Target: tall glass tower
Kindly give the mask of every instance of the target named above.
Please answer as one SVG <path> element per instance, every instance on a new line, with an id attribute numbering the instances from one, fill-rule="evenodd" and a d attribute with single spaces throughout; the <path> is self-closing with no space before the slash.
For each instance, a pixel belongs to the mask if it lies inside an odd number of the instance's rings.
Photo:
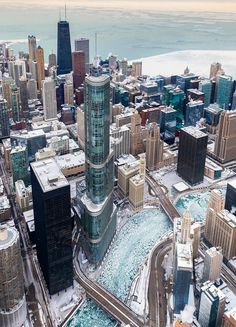
<path id="1" fill-rule="evenodd" d="M 59 21 L 58 23 L 57 46 L 57 64 L 58 68 L 57 69 L 57 75 L 70 73 L 72 70 L 72 57 L 71 50 L 70 31 L 69 24 L 70 23 L 65 20 L 63 21 Z"/>
<path id="2" fill-rule="evenodd" d="M 85 99 L 84 103 L 85 115 L 85 140 L 86 172 L 86 192 L 82 195 L 80 203 L 82 225 L 84 230 L 83 246 L 89 261 L 96 264 L 102 260 L 116 231 L 116 208 L 113 203 L 112 190 L 113 192 L 113 152 L 110 148 L 109 131 L 110 91 L 110 78 L 106 76 L 90 76 L 85 78 Z"/>

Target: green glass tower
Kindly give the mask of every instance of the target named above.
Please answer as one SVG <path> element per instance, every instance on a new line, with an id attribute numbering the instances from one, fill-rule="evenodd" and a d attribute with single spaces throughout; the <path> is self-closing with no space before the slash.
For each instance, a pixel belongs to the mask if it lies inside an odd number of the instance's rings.
<path id="1" fill-rule="evenodd" d="M 111 242 L 116 230 L 116 208 L 113 203 L 113 153 L 110 148 L 109 132 L 110 92 L 110 78 L 106 76 L 90 76 L 85 78 L 85 99 L 84 103 L 85 115 L 85 138 L 86 174 L 86 193 L 83 194 L 80 205 L 81 213 L 81 219 L 84 232 L 83 247 L 89 261 L 96 264 L 102 260 Z"/>
<path id="2" fill-rule="evenodd" d="M 232 77 L 227 75 L 221 75 L 223 76 L 219 76 L 217 83 L 217 90 L 216 103 L 222 108 L 228 111 L 231 100 L 232 94 L 233 81 L 232 83 Z"/>

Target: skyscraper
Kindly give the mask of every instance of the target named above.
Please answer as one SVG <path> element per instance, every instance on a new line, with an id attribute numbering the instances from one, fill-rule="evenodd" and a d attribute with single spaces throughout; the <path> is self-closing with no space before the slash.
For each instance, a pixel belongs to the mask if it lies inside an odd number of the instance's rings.
<path id="1" fill-rule="evenodd" d="M 236 110 L 232 111 L 224 111 L 221 113 L 215 145 L 214 152 L 220 162 L 224 163 L 236 159 L 236 127 L 235 129 L 236 121 Z"/>
<path id="2" fill-rule="evenodd" d="M 163 161 L 163 142 L 160 138 L 160 128 L 156 122 L 150 124 L 146 141 L 146 158 L 147 168 L 150 170 L 154 170 L 158 168 L 158 164 Z"/>
<path id="3" fill-rule="evenodd" d="M 72 60 L 73 78 L 74 88 L 76 89 L 82 85 L 84 81 L 85 77 L 85 53 L 82 51 L 74 51 L 72 54 Z"/>
<path id="4" fill-rule="evenodd" d="M 56 58 L 56 54 L 52 53 L 50 54 L 49 55 L 49 59 L 48 57 L 49 63 L 49 67 L 48 65 L 49 68 L 54 67 L 56 67 L 57 63 Z"/>
<path id="5" fill-rule="evenodd" d="M 226 209 L 230 212 L 236 216 L 236 185 L 235 181 L 231 181 L 227 183 L 227 188 L 225 200 L 225 209 Z"/>
<path id="6" fill-rule="evenodd" d="M 35 61 L 36 59 L 36 37 L 32 35 L 30 36 L 29 34 L 28 38 L 28 42 L 29 56 L 29 60 L 31 61 Z"/>
<path id="7" fill-rule="evenodd" d="M 116 231 L 116 208 L 113 204 L 113 199 L 112 195 L 113 189 L 113 153 L 110 148 L 109 132 L 110 96 L 110 78 L 107 76 L 101 76 L 97 77 L 91 76 L 85 78 L 85 99 L 84 103 L 85 117 L 85 146 L 86 168 L 86 193 L 77 197 L 80 202 L 82 227 L 83 225 L 84 235 L 83 247 L 90 262 L 97 263 L 102 260 Z"/>
<path id="8" fill-rule="evenodd" d="M 208 280 L 213 282 L 217 279 L 220 278 L 221 270 L 222 265 L 223 257 L 222 253 L 221 248 L 217 248 L 213 247 L 211 248 L 210 248 L 205 252 L 204 265 L 203 277 L 203 281 L 208 281 Z"/>
<path id="9" fill-rule="evenodd" d="M 20 116 L 22 119 L 23 117 L 28 118 L 29 113 L 28 102 L 28 94 L 27 79 L 23 77 L 21 77 L 20 80 L 20 101 L 21 105 Z"/>
<path id="10" fill-rule="evenodd" d="M 208 136 L 195 127 L 186 127 L 181 129 L 180 133 L 179 150 L 178 154 L 177 173 L 185 180 L 192 185 L 194 185 L 202 182 L 204 177 L 204 170 L 206 157 Z"/>
<path id="11" fill-rule="evenodd" d="M 137 212 L 143 209 L 144 203 L 144 193 L 145 177 L 146 163 L 145 156 L 143 153 L 140 158 L 140 164 L 139 173 L 129 179 L 129 202 L 132 208 L 135 212 Z"/>
<path id="12" fill-rule="evenodd" d="M 1 269 L 0 280 L 0 326 L 9 327 L 21 327 L 24 323 L 26 319 L 27 313 L 26 302 L 24 290 L 24 284 L 23 269 L 20 245 L 20 241 L 19 234 L 15 228 L 4 225 L 0 225 L 0 265 Z"/>
<path id="13" fill-rule="evenodd" d="M 13 148 L 10 154 L 11 161 L 11 165 L 13 181 L 13 185 L 15 186 L 15 182 L 22 179 L 27 186 L 29 183 L 28 161 L 27 147 L 17 146 Z"/>
<path id="14" fill-rule="evenodd" d="M 191 101 L 187 103 L 185 113 L 185 126 L 196 126 L 197 123 L 203 116 L 204 103 L 200 100 L 196 101 L 192 100 Z"/>
<path id="15" fill-rule="evenodd" d="M 20 92 L 18 87 L 14 84 L 11 87 L 11 98 L 12 112 L 13 120 L 16 122 L 20 120 Z"/>
<path id="16" fill-rule="evenodd" d="M 212 283 L 210 282 L 206 282 L 201 289 L 201 294 L 198 320 L 201 325 L 201 327 L 220 327 L 221 325 L 224 312 L 225 304 L 225 296 L 223 292 L 219 289 Z"/>
<path id="17" fill-rule="evenodd" d="M 57 64 L 58 68 L 57 69 L 57 75 L 70 73 L 72 70 L 72 61 L 71 50 L 70 31 L 69 24 L 70 23 L 65 20 L 64 21 L 60 21 L 58 22 L 57 43 Z"/>
<path id="18" fill-rule="evenodd" d="M 10 135 L 10 129 L 8 113 L 7 106 L 7 102 L 0 94 L 0 136 L 5 137 Z"/>
<path id="19" fill-rule="evenodd" d="M 204 108 L 208 107 L 209 106 L 211 102 L 212 88 L 212 84 L 211 80 L 205 79 L 206 80 L 201 80 L 199 84 L 199 90 L 203 92 L 204 94 Z"/>
<path id="20" fill-rule="evenodd" d="M 212 245 L 215 225 L 216 215 L 219 212 L 224 209 L 225 201 L 224 197 L 220 190 L 214 189 L 211 193 L 211 194 L 208 205 L 205 223 L 204 235 L 207 240 Z"/>
<path id="21" fill-rule="evenodd" d="M 89 47 L 89 39 L 84 38 L 80 38 L 75 40 L 75 51 L 83 51 L 85 55 L 85 71 L 88 75 L 89 71 L 90 62 Z"/>
<path id="22" fill-rule="evenodd" d="M 232 89 L 233 84 L 232 79 L 232 77 L 227 75 L 220 75 L 222 76 L 218 76 L 217 83 L 217 88 L 216 90 L 217 94 L 216 99 L 216 103 L 222 108 L 226 110 L 229 109 L 230 101 L 231 103 Z"/>
<path id="23" fill-rule="evenodd" d="M 54 159 L 48 159 L 46 160 L 38 161 L 31 164 L 32 198 L 33 196 L 34 214 L 36 241 L 37 255 L 50 295 L 57 293 L 73 285 L 73 271 L 72 248 L 72 227 L 70 203 L 70 186 L 66 179 L 58 167 Z"/>
<path id="24" fill-rule="evenodd" d="M 42 86 L 42 94 L 43 100 L 44 116 L 45 120 L 56 119 L 57 117 L 57 108 L 56 93 L 55 84 L 54 80 L 50 78 L 45 78 L 47 79 L 43 81 Z"/>
<path id="25" fill-rule="evenodd" d="M 191 213 L 189 211 L 185 211 L 183 215 L 181 227 L 181 238 L 180 242 L 184 244 L 188 242 L 190 239 L 191 220 Z"/>
<path id="26" fill-rule="evenodd" d="M 36 48 L 36 53 L 37 71 L 37 77 L 38 89 L 40 92 L 41 94 L 42 82 L 45 78 L 44 58 L 44 50 L 39 45 L 37 49 Z"/>
<path id="27" fill-rule="evenodd" d="M 193 266 L 192 257 L 191 244 L 189 243 L 184 244 L 178 243 L 176 245 L 176 249 L 174 274 L 174 287 L 173 291 L 174 297 L 174 313 L 180 313 L 180 311 L 184 309 L 185 305 L 188 304 L 190 283 Z"/>

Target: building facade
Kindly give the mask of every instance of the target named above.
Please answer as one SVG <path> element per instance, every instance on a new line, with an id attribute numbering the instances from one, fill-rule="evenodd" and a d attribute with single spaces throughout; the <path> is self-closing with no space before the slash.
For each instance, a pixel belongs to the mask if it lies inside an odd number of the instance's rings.
<path id="1" fill-rule="evenodd" d="M 60 21 L 58 22 L 57 37 L 57 73 L 58 75 L 71 73 L 72 69 L 72 63 L 71 48 L 70 33 L 69 22 L 65 20 L 64 21 Z"/>

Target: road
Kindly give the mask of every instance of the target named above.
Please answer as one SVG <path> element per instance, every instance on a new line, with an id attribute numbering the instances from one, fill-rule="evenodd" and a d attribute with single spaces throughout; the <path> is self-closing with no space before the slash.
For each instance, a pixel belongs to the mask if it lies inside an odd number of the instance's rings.
<path id="1" fill-rule="evenodd" d="M 35 317 L 34 325 L 40 327 L 45 326 L 44 322 L 40 321 L 40 319 L 37 306 L 35 304 L 39 303 L 43 311 L 44 317 L 45 322 L 47 327 L 51 327 L 55 326 L 53 319 L 49 310 L 47 295 L 43 285 L 42 281 L 37 264 L 34 260 L 33 256 L 33 252 L 29 238 L 27 230 L 26 223 L 21 213 L 16 204 L 14 195 L 11 190 L 11 184 L 2 159 L 0 159 L 0 174 L 3 181 L 4 187 L 10 203 L 12 214 L 13 219 L 16 227 L 20 235 L 21 249 L 24 267 L 24 277 L 27 289 L 28 287 L 30 292 L 26 294 L 31 303 L 34 304 L 35 311 L 33 312 Z"/>
<path id="2" fill-rule="evenodd" d="M 156 196 L 157 198 L 158 196 L 161 205 L 165 212 L 168 216 L 173 223 L 174 218 L 180 217 L 180 215 L 177 210 L 168 197 L 165 193 L 162 188 L 154 178 L 147 172 L 146 173 L 146 180 L 147 182 L 154 192 Z"/>
<path id="3" fill-rule="evenodd" d="M 118 321 L 130 325 L 130 327 L 143 327 L 145 326 L 143 321 L 141 321 L 137 314 L 134 313 L 131 309 L 112 294 L 105 289 L 97 283 L 92 281 L 85 276 L 85 275 L 80 268 L 78 261 L 79 260 L 75 260 L 75 278 L 78 283 L 85 289 L 88 296 L 92 299 L 103 309 L 112 316 Z"/>
<path id="4" fill-rule="evenodd" d="M 149 282 L 148 291 L 149 313 L 149 327 L 158 327 L 166 326 L 166 316 L 167 304 L 165 284 L 164 282 L 165 278 L 165 272 L 161 265 L 164 259 L 164 257 L 171 249 L 172 239 L 166 239 L 158 244 L 152 253 L 151 262 Z"/>

